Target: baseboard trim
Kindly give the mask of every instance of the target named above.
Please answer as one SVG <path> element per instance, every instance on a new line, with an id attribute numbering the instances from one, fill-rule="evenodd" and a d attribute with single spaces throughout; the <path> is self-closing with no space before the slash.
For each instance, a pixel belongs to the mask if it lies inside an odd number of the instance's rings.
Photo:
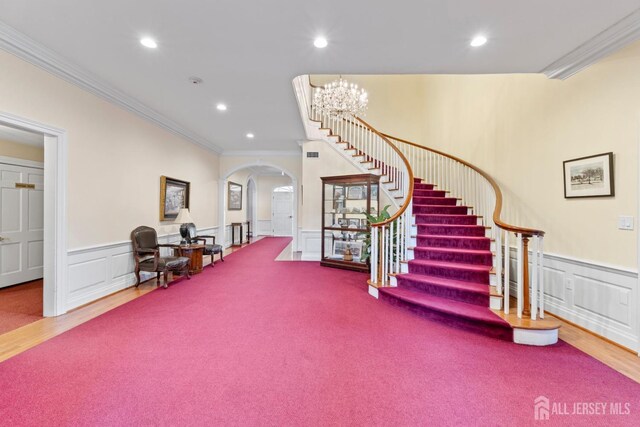
<path id="1" fill-rule="evenodd" d="M 634 352 L 640 352 L 640 314 L 639 305 L 640 287 L 638 281 L 638 273 L 634 270 L 582 260 L 556 254 L 545 254 L 544 262 L 545 286 L 545 311 L 555 316 Z M 516 281 L 516 249 L 511 247 L 511 276 L 510 291 L 515 295 Z"/>
<path id="2" fill-rule="evenodd" d="M 562 317 L 545 310 L 545 313 L 580 330 L 604 341 L 617 347 L 621 349 L 629 352 L 635 355 L 640 355 L 639 353 L 621 344 L 610 339 L 573 322 Z"/>

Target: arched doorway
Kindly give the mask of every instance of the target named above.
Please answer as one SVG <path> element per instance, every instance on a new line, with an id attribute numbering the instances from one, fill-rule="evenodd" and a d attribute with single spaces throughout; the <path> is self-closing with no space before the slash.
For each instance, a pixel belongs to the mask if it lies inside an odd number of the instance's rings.
<path id="1" fill-rule="evenodd" d="M 219 183 L 219 212 L 220 224 L 219 237 L 218 241 L 230 244 L 230 219 L 236 217 L 236 213 L 228 210 L 226 199 L 227 188 L 230 181 L 239 175 L 245 177 L 244 181 L 245 185 L 244 190 L 247 198 L 249 195 L 247 189 L 250 177 L 252 179 L 256 189 L 256 194 L 257 204 L 252 205 L 253 213 L 253 218 L 244 215 L 245 221 L 252 221 L 255 228 L 251 228 L 255 237 L 257 231 L 261 230 L 261 220 L 256 218 L 258 212 L 262 210 L 260 202 L 261 196 L 259 194 L 265 191 L 258 184 L 258 177 L 265 174 L 269 174 L 288 178 L 287 186 L 290 186 L 292 191 L 289 193 L 291 198 L 291 222 L 290 233 L 285 234 L 292 236 L 293 240 L 292 245 L 294 251 L 297 251 L 298 243 L 297 228 L 298 230 L 298 198 L 299 186 L 297 177 L 290 171 L 276 164 L 265 162 L 260 160 L 256 160 L 239 165 L 225 172 L 222 176 Z M 267 190 L 269 201 L 273 193 L 273 188 L 284 186 L 280 184 Z M 269 225 L 270 234 L 273 235 L 273 228 Z M 245 174 L 239 174 L 242 170 Z M 262 229 L 266 229 L 265 225 Z M 245 197 L 245 204 L 247 200 Z"/>

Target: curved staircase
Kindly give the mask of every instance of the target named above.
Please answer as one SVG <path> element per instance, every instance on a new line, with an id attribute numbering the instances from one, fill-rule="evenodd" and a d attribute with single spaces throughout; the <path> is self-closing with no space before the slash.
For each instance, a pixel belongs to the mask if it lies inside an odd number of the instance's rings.
<path id="1" fill-rule="evenodd" d="M 307 137 L 325 141 L 358 169 L 381 176 L 381 188 L 393 203 L 391 218 L 371 225 L 371 272 L 368 291 L 372 296 L 410 310 L 422 316 L 488 335 L 522 344 L 549 345 L 557 343 L 559 322 L 545 317 L 543 231 L 509 224 L 502 219 L 502 192 L 494 179 L 479 168 L 459 158 L 428 147 L 382 133 L 360 118 L 340 119 L 317 110 L 311 103 L 313 87 L 307 74 L 293 79 L 293 85 Z"/>
<path id="2" fill-rule="evenodd" d="M 447 196 L 446 191 L 434 190 L 434 185 L 422 183 L 420 179 L 415 180 L 413 198 L 413 211 L 416 246 L 407 248 L 415 254 L 407 263 L 408 273 L 395 274 L 396 287 L 382 287 L 378 289 L 380 299 L 409 309 L 425 317 L 438 320 L 467 329 L 510 341 L 514 339 L 511 325 L 489 309 L 491 292 L 490 279 L 493 263 L 490 238 L 485 237 L 486 228 L 479 224 L 479 217 L 468 213 L 469 207 L 458 205 L 458 200 Z"/>

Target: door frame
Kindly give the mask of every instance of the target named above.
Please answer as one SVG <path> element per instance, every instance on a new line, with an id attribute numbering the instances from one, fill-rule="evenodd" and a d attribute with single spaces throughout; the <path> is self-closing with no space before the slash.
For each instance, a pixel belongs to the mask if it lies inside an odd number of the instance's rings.
<path id="1" fill-rule="evenodd" d="M 273 236 L 284 236 L 275 233 L 274 218 L 274 205 L 275 189 L 282 187 L 287 185 L 274 185 L 271 189 L 271 211 L 272 233 Z M 291 192 L 292 196 L 291 200 L 292 206 L 291 213 L 292 217 L 292 227 L 290 236 L 293 237 L 294 233 L 293 225 L 294 205 L 293 207 L 294 201 L 294 197 L 293 193 L 295 192 L 295 187 L 293 187 L 293 191 Z"/>
<path id="2" fill-rule="evenodd" d="M 67 212 L 66 208 L 67 196 L 67 134 L 65 130 L 29 119 L 0 111 L 0 124 L 44 134 L 44 236 L 43 255 L 44 259 L 43 268 L 43 313 L 45 317 L 57 316 L 66 313 L 66 297 L 68 293 L 67 268 Z"/>

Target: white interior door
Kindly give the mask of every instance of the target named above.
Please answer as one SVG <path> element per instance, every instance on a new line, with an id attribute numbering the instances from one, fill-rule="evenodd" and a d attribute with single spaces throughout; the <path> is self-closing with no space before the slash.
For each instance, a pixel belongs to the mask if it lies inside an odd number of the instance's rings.
<path id="1" fill-rule="evenodd" d="M 293 192 L 273 192 L 272 207 L 272 214 L 273 234 L 276 236 L 292 236 L 293 206 Z"/>
<path id="2" fill-rule="evenodd" d="M 41 169 L 0 163 L 0 288 L 42 278 L 43 272 L 44 190 L 44 171 Z"/>

